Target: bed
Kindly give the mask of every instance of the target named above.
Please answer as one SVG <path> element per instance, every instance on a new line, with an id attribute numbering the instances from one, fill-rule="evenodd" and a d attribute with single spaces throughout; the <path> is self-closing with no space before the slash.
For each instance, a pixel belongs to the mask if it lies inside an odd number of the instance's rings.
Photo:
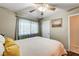
<path id="1" fill-rule="evenodd" d="M 53 40 L 41 37 L 34 37 L 25 39 L 17 40 L 16 41 L 20 48 L 20 55 L 23 56 L 59 56 L 67 54 L 66 50 L 64 48 L 63 44 L 56 40 Z"/>

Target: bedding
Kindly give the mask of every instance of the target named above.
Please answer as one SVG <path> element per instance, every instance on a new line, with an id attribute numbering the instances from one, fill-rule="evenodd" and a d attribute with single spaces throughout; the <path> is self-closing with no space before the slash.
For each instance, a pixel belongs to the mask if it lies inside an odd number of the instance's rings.
<path id="1" fill-rule="evenodd" d="M 2 56 L 5 49 L 2 43 L 0 43 L 0 56 Z"/>
<path id="2" fill-rule="evenodd" d="M 6 56 L 19 56 L 20 54 L 19 47 L 16 43 L 12 38 L 6 37 L 5 40 L 5 45 L 4 43 L 5 50 L 3 55 Z"/>
<path id="3" fill-rule="evenodd" d="M 0 56 L 2 56 L 5 49 L 3 45 L 5 43 L 5 39 L 1 34 L 0 36 Z"/>
<path id="4" fill-rule="evenodd" d="M 20 55 L 23 56 L 60 56 L 66 54 L 67 54 L 65 49 L 64 48 L 63 44 L 56 40 L 51 40 L 46 38 L 40 37 L 34 37 L 25 39 L 17 40 L 16 41 L 20 48 Z"/>
<path id="5" fill-rule="evenodd" d="M 0 36 L 0 43 L 4 44 L 5 43 L 5 39 L 1 34 Z"/>

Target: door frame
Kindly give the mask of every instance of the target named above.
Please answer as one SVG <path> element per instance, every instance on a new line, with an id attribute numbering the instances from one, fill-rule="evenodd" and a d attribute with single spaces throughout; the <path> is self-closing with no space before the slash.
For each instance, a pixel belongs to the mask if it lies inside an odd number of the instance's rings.
<path id="1" fill-rule="evenodd" d="M 79 13 L 77 13 L 75 14 L 69 15 L 68 18 L 68 50 L 70 51 L 71 50 L 70 47 L 70 17 L 73 16 L 79 15 Z"/>

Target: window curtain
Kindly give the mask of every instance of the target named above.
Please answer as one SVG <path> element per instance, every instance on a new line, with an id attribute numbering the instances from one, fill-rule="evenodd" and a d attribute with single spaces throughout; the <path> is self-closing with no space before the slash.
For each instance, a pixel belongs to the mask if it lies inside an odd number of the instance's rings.
<path id="1" fill-rule="evenodd" d="M 32 37 L 36 36 L 40 36 L 40 35 L 39 31 L 40 33 L 39 28 L 39 22 L 28 20 L 29 19 L 19 18 L 17 16 L 16 25 L 16 34 L 15 38 L 16 36 L 16 40 L 21 39 Z"/>
<path id="2" fill-rule="evenodd" d="M 19 18 L 17 16 L 16 19 L 17 17 L 16 22 L 15 34 L 15 40 L 18 40 L 19 38 L 19 26 L 18 28 L 19 24 Z"/>

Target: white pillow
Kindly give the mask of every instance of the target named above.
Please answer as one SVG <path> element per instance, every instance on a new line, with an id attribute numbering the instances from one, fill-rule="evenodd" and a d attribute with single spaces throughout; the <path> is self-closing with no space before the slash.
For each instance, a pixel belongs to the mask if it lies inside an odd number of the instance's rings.
<path id="1" fill-rule="evenodd" d="M 0 43 L 4 44 L 5 43 L 5 39 L 1 34 L 0 36 Z"/>
<path id="2" fill-rule="evenodd" d="M 5 49 L 4 48 L 3 44 L 1 42 L 0 45 L 0 56 L 2 56 Z"/>

